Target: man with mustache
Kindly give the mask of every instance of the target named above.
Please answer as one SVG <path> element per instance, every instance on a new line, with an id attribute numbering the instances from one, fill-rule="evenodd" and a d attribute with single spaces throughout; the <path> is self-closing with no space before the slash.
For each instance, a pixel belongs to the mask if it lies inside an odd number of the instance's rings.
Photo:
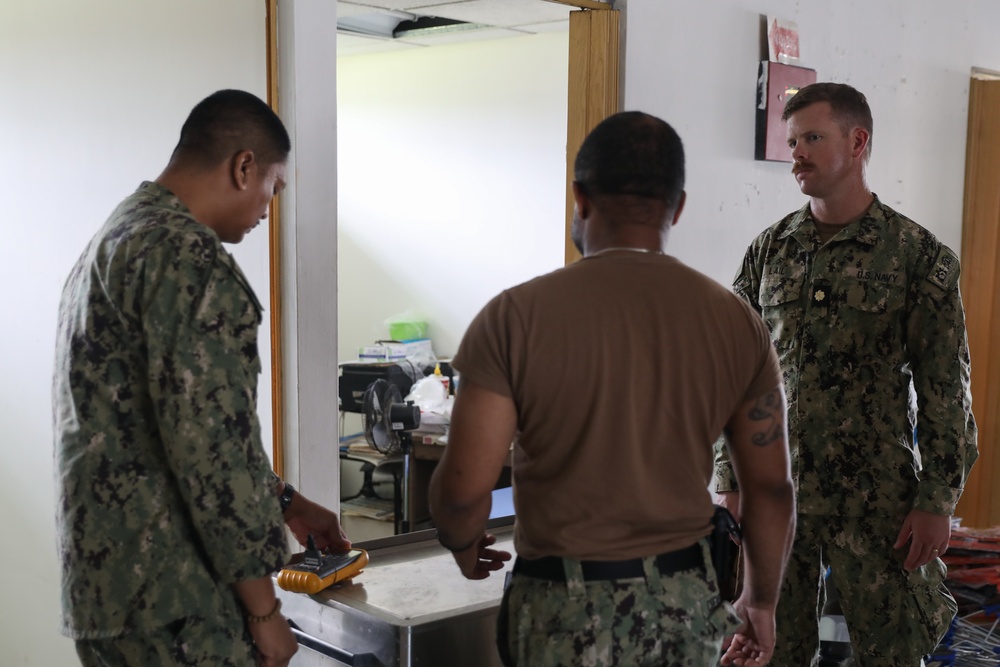
<path id="1" fill-rule="evenodd" d="M 839 593 L 858 667 L 914 667 L 938 644 L 957 608 L 942 582 L 946 570 L 939 557 L 949 547 L 950 521 L 977 453 L 977 431 L 971 410 L 970 367 L 956 255 L 926 230 L 882 203 L 867 186 L 866 167 L 871 151 L 872 115 L 864 94 L 845 84 L 819 83 L 804 88 L 787 102 L 783 115 L 794 162 L 793 173 L 808 203 L 759 235 L 748 248 L 733 289 L 763 315 L 781 362 L 789 408 L 789 434 L 798 505 L 798 529 L 778 605 L 775 666 L 817 665 L 818 620 L 825 598 L 825 571 Z M 725 450 L 717 450 L 717 489 L 728 507 L 738 514 L 739 494 Z"/>

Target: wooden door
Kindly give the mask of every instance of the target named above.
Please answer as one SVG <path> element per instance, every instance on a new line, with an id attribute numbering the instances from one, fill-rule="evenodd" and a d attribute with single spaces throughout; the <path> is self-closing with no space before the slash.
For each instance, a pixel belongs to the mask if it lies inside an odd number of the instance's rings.
<path id="1" fill-rule="evenodd" d="M 1000 74 L 974 71 L 970 87 L 966 174 L 963 222 L 961 287 L 964 301 L 972 366 L 972 407 L 978 425 L 980 457 L 972 472 L 957 511 L 965 526 L 984 527 L 1000 524 L 1000 491 L 992 481 L 1000 477 L 1000 456 L 996 453 L 1000 439 L 1000 133 Z"/>

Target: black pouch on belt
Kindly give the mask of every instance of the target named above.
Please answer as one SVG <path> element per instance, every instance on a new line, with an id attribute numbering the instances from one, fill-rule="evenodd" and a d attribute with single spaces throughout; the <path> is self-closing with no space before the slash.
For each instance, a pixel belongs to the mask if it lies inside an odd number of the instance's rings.
<path id="1" fill-rule="evenodd" d="M 712 521 L 712 532 L 710 536 L 710 548 L 714 570 L 718 580 L 721 598 L 730 602 L 736 599 L 739 584 L 737 573 L 741 535 L 741 530 L 731 513 L 724 507 L 715 504 L 715 511 Z"/>

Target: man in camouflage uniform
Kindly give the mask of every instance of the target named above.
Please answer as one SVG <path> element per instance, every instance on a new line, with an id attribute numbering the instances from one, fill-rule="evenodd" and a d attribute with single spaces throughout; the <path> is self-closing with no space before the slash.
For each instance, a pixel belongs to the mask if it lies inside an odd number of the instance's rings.
<path id="1" fill-rule="evenodd" d="M 959 281 L 959 258 L 925 229 L 883 204 L 866 186 L 865 169 L 871 148 L 872 116 L 864 95 L 847 85 L 824 83 L 808 86 L 791 98 L 784 111 L 796 178 L 809 203 L 765 231 L 749 246 L 733 289 L 764 316 L 780 357 L 788 400 L 793 475 L 797 484 L 798 530 L 781 595 L 774 665 L 789 667 L 817 664 L 817 623 L 824 604 L 824 573 L 829 565 L 848 626 L 858 667 L 915 667 L 937 644 L 957 609 L 943 584 L 945 568 L 939 557 L 948 547 L 951 518 L 977 454 L 975 423 L 971 411 L 969 359 Z M 740 501 L 727 454 L 717 452 L 717 489 L 735 511 Z"/>
<path id="2" fill-rule="evenodd" d="M 485 532 L 492 491 L 508 453 L 512 456 L 516 518 L 514 542 L 518 554 L 498 617 L 498 648 L 506 664 L 522 667 L 703 666 L 718 664 L 724 637 L 740 627 L 723 661 L 749 667 L 766 664 L 773 648 L 774 608 L 793 529 L 794 506 L 786 444 L 785 405 L 778 361 L 762 319 L 731 292 L 662 251 L 669 232 L 684 206 L 684 155 L 680 138 L 665 121 L 635 111 L 606 118 L 584 141 L 575 162 L 573 239 L 584 256 L 579 262 L 505 291 L 486 305 L 468 328 L 452 364 L 463 374 L 453 413 L 448 445 L 431 481 L 430 504 L 442 545 L 451 550 L 464 576 L 478 580 L 503 567 L 510 554 L 491 548 L 494 538 Z M 712 442 L 721 430 L 725 430 L 745 494 L 747 577 L 743 596 L 732 605 L 721 600 L 708 543 L 714 509 L 711 502 Z"/>
<path id="3" fill-rule="evenodd" d="M 290 140 L 280 120 L 262 101 L 246 92 L 229 90 L 210 95 L 192 110 L 168 166 L 155 182 L 145 182 L 118 206 L 87 247 L 66 282 L 60 307 L 53 395 L 58 492 L 57 519 L 62 572 L 63 632 L 76 640 L 83 666 L 156 665 L 219 666 L 286 665 L 297 644 L 279 610 L 270 575 L 288 556 L 281 515 L 300 539 L 313 532 L 322 546 L 349 547 L 335 515 L 298 494 L 273 474 L 262 446 L 256 408 L 259 360 L 256 343 L 262 308 L 243 273 L 221 242 L 236 243 L 265 216 L 270 199 L 283 187 Z"/>

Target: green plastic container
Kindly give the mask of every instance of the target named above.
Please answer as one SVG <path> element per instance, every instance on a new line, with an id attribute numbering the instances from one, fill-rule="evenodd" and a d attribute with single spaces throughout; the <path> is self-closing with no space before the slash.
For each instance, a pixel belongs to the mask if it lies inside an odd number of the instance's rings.
<path id="1" fill-rule="evenodd" d="M 422 339 L 427 337 L 427 323 L 423 321 L 401 321 L 389 323 L 389 334 L 391 339 L 399 341 L 406 341 L 418 339 Z"/>

